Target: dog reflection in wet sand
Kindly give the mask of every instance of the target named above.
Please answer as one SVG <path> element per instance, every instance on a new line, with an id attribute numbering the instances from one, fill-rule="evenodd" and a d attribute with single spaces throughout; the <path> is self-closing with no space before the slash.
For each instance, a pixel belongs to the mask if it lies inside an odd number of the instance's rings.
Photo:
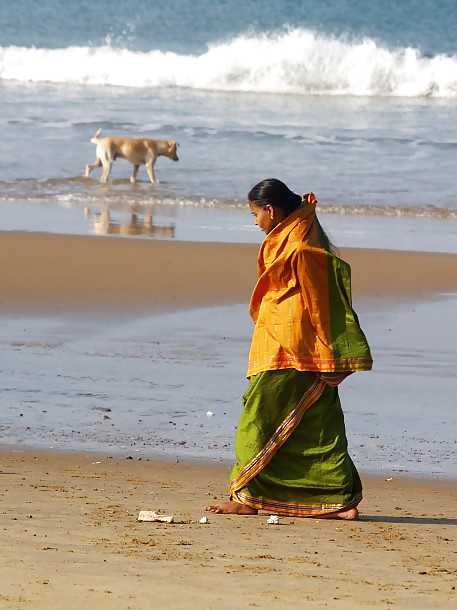
<path id="1" fill-rule="evenodd" d="M 102 130 L 100 127 L 90 142 L 97 145 L 96 150 L 96 160 L 92 163 L 86 165 L 85 177 L 89 177 L 92 170 L 103 166 L 101 181 L 106 183 L 110 175 L 113 163 L 118 158 L 122 158 L 131 163 L 133 167 L 130 179 L 131 183 L 136 183 L 136 178 L 140 165 L 145 165 L 151 184 L 156 182 L 154 170 L 154 165 L 158 156 L 165 156 L 174 161 L 178 161 L 177 150 L 178 142 L 171 140 L 136 139 L 119 136 L 106 137 L 98 139 Z"/>
<path id="2" fill-rule="evenodd" d="M 108 209 L 104 209 L 100 212 L 91 212 L 90 208 L 85 208 L 84 212 L 92 227 L 95 234 L 104 235 L 134 235 L 157 236 L 173 238 L 175 229 L 174 225 L 162 226 L 154 224 L 152 215 L 148 214 L 141 218 L 135 213 L 131 214 L 129 220 L 120 221 L 112 219 Z"/>

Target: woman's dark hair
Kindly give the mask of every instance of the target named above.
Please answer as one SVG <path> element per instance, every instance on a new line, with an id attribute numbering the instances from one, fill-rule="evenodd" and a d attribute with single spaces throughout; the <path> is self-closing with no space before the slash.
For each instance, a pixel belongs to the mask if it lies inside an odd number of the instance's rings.
<path id="1" fill-rule="evenodd" d="M 264 208 L 267 204 L 280 208 L 288 215 L 297 208 L 302 202 L 302 198 L 291 190 L 281 181 L 271 177 L 260 182 L 252 188 L 248 195 L 248 200 L 257 206 Z"/>
<path id="2" fill-rule="evenodd" d="M 253 203 L 257 206 L 263 208 L 268 204 L 280 208 L 288 215 L 299 207 L 302 201 L 302 197 L 290 190 L 287 185 L 278 179 L 270 178 L 260 182 L 251 189 L 248 195 L 249 202 Z M 319 222 L 319 230 L 323 247 L 330 250 L 333 254 L 339 254 L 337 249 L 333 244 Z"/>

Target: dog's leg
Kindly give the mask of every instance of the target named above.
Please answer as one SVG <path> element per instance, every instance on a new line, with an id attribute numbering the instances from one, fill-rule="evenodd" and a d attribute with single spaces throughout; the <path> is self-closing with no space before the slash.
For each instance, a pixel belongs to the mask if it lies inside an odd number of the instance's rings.
<path id="1" fill-rule="evenodd" d="M 154 170 L 154 166 L 153 168 L 154 163 L 153 161 L 150 161 L 146 162 L 145 166 L 150 179 L 151 183 L 155 183 L 156 182 Z"/>
<path id="2" fill-rule="evenodd" d="M 136 179 L 138 171 L 140 166 L 138 165 L 133 165 L 133 167 L 131 177 L 130 179 L 131 183 L 135 184 L 137 181 Z"/>
<path id="3" fill-rule="evenodd" d="M 102 160 L 101 163 L 103 166 L 103 170 L 101 178 L 101 182 L 105 183 L 108 182 L 108 179 L 110 175 L 112 163 L 110 160 Z"/>
<path id="4" fill-rule="evenodd" d="M 101 163 L 100 159 L 97 158 L 95 162 L 90 164 L 87 164 L 86 166 L 85 177 L 89 177 L 92 170 L 97 168 L 101 167 L 102 163 Z"/>

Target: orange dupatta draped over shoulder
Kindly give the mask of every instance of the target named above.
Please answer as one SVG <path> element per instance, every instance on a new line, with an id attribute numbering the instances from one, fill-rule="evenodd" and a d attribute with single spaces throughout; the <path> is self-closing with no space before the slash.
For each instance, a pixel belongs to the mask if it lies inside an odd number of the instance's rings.
<path id="1" fill-rule="evenodd" d="M 287 217 L 267 235 L 260 249 L 258 260 L 258 279 L 251 298 L 250 313 L 255 325 L 250 351 L 247 377 L 263 371 L 293 368 L 300 371 L 333 372 L 349 373 L 353 371 L 370 370 L 373 364 L 368 344 L 352 308 L 350 266 L 331 252 L 329 244 L 316 216 L 316 203 L 308 203 L 301 206 Z"/>

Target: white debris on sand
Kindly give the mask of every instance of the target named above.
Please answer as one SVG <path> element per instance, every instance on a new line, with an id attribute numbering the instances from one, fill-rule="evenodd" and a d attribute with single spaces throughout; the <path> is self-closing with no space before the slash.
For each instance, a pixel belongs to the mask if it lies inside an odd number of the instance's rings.
<path id="1" fill-rule="evenodd" d="M 168 523 L 173 523 L 174 519 L 173 515 L 169 515 L 159 514 L 155 511 L 145 510 L 139 511 L 138 521 L 159 522 Z"/>

